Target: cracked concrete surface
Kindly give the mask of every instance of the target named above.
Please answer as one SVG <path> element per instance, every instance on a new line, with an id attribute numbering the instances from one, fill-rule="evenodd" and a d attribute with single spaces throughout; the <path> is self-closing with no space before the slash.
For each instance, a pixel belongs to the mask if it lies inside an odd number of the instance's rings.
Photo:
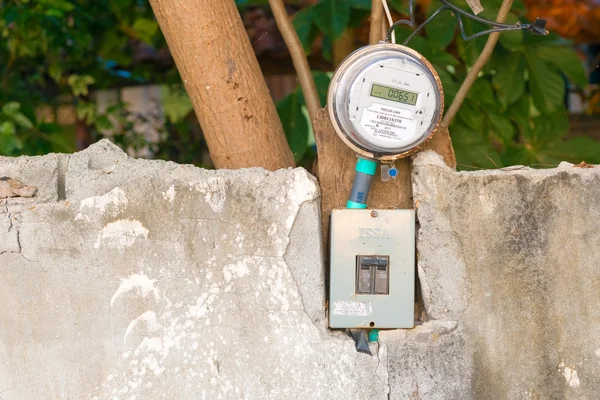
<path id="1" fill-rule="evenodd" d="M 239 171 L 207 171 L 174 163 L 132 159 L 106 140 L 80 153 L 29 159 L 1 159 L 0 169 L 40 187 L 40 197 L 29 202 L 9 198 L 0 208 L 0 305 L 0 391 L 3 400 L 56 399 L 220 399 L 342 398 L 347 399 L 386 399 L 388 387 L 381 348 L 379 358 L 356 353 L 351 337 L 326 330 L 324 273 L 319 222 L 319 192 L 315 180 L 303 169 L 283 170 L 273 173 L 258 169 Z M 37 163 L 52 170 L 50 183 L 44 186 L 33 177 L 40 172 Z"/>
<path id="2" fill-rule="evenodd" d="M 600 168 L 578 168 L 565 162 L 555 169 L 543 170 L 515 167 L 492 171 L 458 172 L 449 169 L 438 154 L 426 152 L 414 157 L 413 190 L 419 224 L 417 247 L 419 252 L 418 269 L 425 308 L 431 320 L 407 335 L 397 332 L 382 335 L 390 357 L 396 357 L 390 365 L 390 382 L 393 398 L 450 399 L 594 399 L 600 392 L 600 281 Z"/>
<path id="3" fill-rule="evenodd" d="M 20 248 L 17 228 L 10 213 L 9 214 L 8 206 L 4 205 L 0 210 L 0 254 L 7 253 L 20 253 Z"/>
<path id="4" fill-rule="evenodd" d="M 555 170 L 536 171 L 525 169 L 458 173 L 447 168 L 435 153 L 422 153 L 414 159 L 413 187 L 419 222 L 418 268 L 427 321 L 411 330 L 381 331 L 379 343 L 371 343 L 372 357 L 357 353 L 350 336 L 326 329 L 324 268 L 321 241 L 318 188 L 314 179 L 302 168 L 271 173 L 260 169 L 237 171 L 209 171 L 168 162 L 131 159 L 110 142 L 103 141 L 75 155 L 51 155 L 43 157 L 0 158 L 0 173 L 39 187 L 36 199 L 5 199 L 0 206 L 0 399 L 293 399 L 595 399 L 600 390 L 600 285 L 598 263 L 600 256 L 600 168 L 579 169 L 565 163 Z"/>

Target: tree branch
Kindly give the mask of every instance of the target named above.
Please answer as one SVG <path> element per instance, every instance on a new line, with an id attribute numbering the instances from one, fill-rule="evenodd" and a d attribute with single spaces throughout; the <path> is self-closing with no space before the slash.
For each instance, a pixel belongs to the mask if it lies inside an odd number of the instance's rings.
<path id="1" fill-rule="evenodd" d="M 477 78 L 479 73 L 487 63 L 491 56 L 499 38 L 501 32 L 495 32 L 490 34 L 490 35 L 482 52 L 467 75 L 465 80 L 458 91 L 453 101 L 440 124 L 444 127 L 448 127 L 456 115 L 468 93 Z M 514 0 L 503 0 L 495 22 L 504 23 Z"/>
<path id="2" fill-rule="evenodd" d="M 295 70 L 296 70 L 302 91 L 304 96 L 311 122 L 315 119 L 317 112 L 321 107 L 320 101 L 315 82 L 313 78 L 307 58 L 299 38 L 288 15 L 282 0 L 269 0 L 270 6 L 279 30 L 285 42 L 291 56 Z"/>
<path id="3" fill-rule="evenodd" d="M 7 87 L 9 74 L 13 64 L 15 62 L 15 58 L 11 55 L 7 63 L 2 81 L 1 86 L 2 90 L 6 90 Z"/>
<path id="4" fill-rule="evenodd" d="M 370 21 L 369 42 L 371 44 L 375 44 L 384 38 L 381 35 L 382 29 L 383 19 L 383 5 L 381 0 L 372 0 L 372 8 Z"/>

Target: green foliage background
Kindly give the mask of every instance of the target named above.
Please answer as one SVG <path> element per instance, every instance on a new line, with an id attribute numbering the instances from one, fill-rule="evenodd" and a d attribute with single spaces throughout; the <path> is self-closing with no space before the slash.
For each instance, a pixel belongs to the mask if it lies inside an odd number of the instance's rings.
<path id="1" fill-rule="evenodd" d="M 577 163 L 583 160 L 589 163 L 600 163 L 600 143 L 588 137 L 566 138 L 569 131 L 569 122 L 565 102 L 566 86 L 568 82 L 583 88 L 588 82 L 583 64 L 573 50 L 570 43 L 553 34 L 542 37 L 522 32 L 501 33 L 499 42 L 490 61 L 479 76 L 450 128 L 450 132 L 460 168 L 482 167 L 491 168 L 513 165 L 553 166 L 564 160 Z M 416 37 L 408 44 L 432 62 L 441 78 L 444 87 L 446 108 L 451 104 L 461 83 L 483 49 L 487 36 L 466 43 L 459 34 L 457 18 L 449 12 L 444 12 L 427 26 L 424 35 Z M 319 34 L 324 35 L 324 55 L 331 57 L 331 51 L 326 48 L 348 28 L 357 26 L 362 17 L 370 12 L 371 0 L 321 0 L 318 4 L 300 11 L 293 20 L 304 47 L 308 51 Z M 294 93 L 278 105 L 288 137 L 297 139 L 290 143 L 297 158 L 304 157 L 306 153 L 300 145 L 307 123 L 300 121 L 302 102 L 291 98 L 299 99 L 299 93 Z M 507 23 L 526 22 L 526 9 L 521 0 L 515 0 Z M 483 0 L 485 11 L 480 15 L 494 21 L 502 0 Z M 488 28 L 476 22 L 464 19 L 468 35 Z M 412 31 L 406 26 L 396 29 L 396 41 L 401 44 Z M 389 0 L 390 4 L 400 12 L 408 13 L 407 1 Z M 433 13 L 442 3 L 433 0 L 428 10 L 417 16 L 424 19 Z M 317 84 L 321 92 L 326 91 L 327 79 L 319 79 Z M 456 0 L 455 4 L 468 10 L 465 0 Z"/>
<path id="2" fill-rule="evenodd" d="M 122 101 L 99 114 L 89 90 L 110 89 L 145 84 L 163 84 L 162 102 L 166 119 L 160 147 L 151 149 L 160 157 L 199 164 L 205 143 L 192 137 L 194 121 L 185 119 L 192 107 L 174 65 L 161 66 L 143 59 L 135 53 L 145 49 L 167 49 L 166 43 L 147 1 L 129 0 L 90 1 L 84 0 L 0 0 L 0 155 L 16 156 L 75 151 L 74 129 L 45 121 L 35 114 L 42 106 L 51 107 L 55 111 L 62 105 L 72 105 L 76 110 L 77 116 L 88 125 L 94 140 L 102 139 L 102 132 L 110 129 L 114 134 L 111 139 L 126 148 L 135 149 L 146 145 L 144 138 L 133 135 L 133 126 L 139 116 L 130 114 Z"/>
<path id="3" fill-rule="evenodd" d="M 75 150 L 74 131 L 37 118 L 36 111 L 42 104 L 56 108 L 66 101 L 76 108 L 78 117 L 89 126 L 95 139 L 99 139 L 107 128 L 115 131 L 114 140 L 129 148 L 144 145 L 143 139 L 132 136 L 133 120 L 122 102 L 99 114 L 89 90 L 145 84 L 164 84 L 162 100 L 166 118 L 160 147 L 153 149 L 159 157 L 201 165 L 200 155 L 205 147 L 194 120 L 187 117 L 192 109 L 174 65 L 161 68 L 154 63 L 141 62 L 135 53 L 141 42 L 154 50 L 167 48 L 147 0 L 111 0 L 103 2 L 90 2 L 83 0 L 0 0 L 0 155 L 43 154 L 54 151 L 71 152 Z M 515 164 L 556 165 L 560 160 L 600 163 L 600 144 L 587 136 L 566 140 L 569 124 L 564 102 L 566 81 L 581 87 L 588 83 L 583 66 L 568 43 L 555 35 L 540 37 L 521 32 L 503 33 L 490 62 L 479 77 L 450 129 L 458 160 L 461 165 L 491 168 Z M 484 46 L 486 37 L 465 43 L 457 32 L 457 20 L 447 12 L 428 25 L 423 36 L 416 36 L 409 46 L 420 52 L 434 64 L 443 82 L 447 106 L 451 103 L 460 84 Z M 301 10 L 294 15 L 294 25 L 307 53 L 317 38 L 322 38 L 323 58 L 331 60 L 333 43 L 346 29 L 364 26 L 370 12 L 371 0 L 320 0 L 316 5 Z M 298 162 L 307 166 L 315 155 L 314 140 L 300 89 L 278 102 L 277 106 L 288 140 Z M 323 105 L 331 73 L 316 70 L 314 74 Z M 508 22 L 525 21 L 525 8 L 520 0 L 516 0 Z M 494 19 L 501 0 L 483 0 L 485 18 Z M 267 0 L 236 0 L 240 8 L 261 4 L 267 4 Z M 407 12 L 407 0 L 390 0 L 390 4 L 399 11 Z M 472 33 L 486 28 L 478 23 L 466 21 L 467 32 Z M 434 0 L 430 8 L 417 16 L 422 20 L 440 5 Z M 396 32 L 399 43 L 411 32 L 400 27 Z M 464 0 L 455 0 L 456 5 L 467 7 Z"/>

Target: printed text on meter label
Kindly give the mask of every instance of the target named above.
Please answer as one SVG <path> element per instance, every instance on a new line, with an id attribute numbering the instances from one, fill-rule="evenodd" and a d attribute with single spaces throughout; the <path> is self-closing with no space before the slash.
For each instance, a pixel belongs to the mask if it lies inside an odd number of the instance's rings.
<path id="1" fill-rule="evenodd" d="M 416 127 L 416 121 L 411 111 L 382 105 L 374 103 L 368 108 L 364 109 L 361 121 L 361 125 L 368 133 L 374 137 L 378 137 L 394 141 L 400 141 L 405 140 L 414 136 Z"/>

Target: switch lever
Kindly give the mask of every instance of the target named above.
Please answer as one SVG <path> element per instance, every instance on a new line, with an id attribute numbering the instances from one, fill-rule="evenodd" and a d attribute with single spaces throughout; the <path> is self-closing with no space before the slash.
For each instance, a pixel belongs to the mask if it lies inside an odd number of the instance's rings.
<path id="1" fill-rule="evenodd" d="M 356 258 L 356 294 L 381 294 L 385 295 L 389 294 L 389 256 L 373 255 L 358 255 Z"/>

